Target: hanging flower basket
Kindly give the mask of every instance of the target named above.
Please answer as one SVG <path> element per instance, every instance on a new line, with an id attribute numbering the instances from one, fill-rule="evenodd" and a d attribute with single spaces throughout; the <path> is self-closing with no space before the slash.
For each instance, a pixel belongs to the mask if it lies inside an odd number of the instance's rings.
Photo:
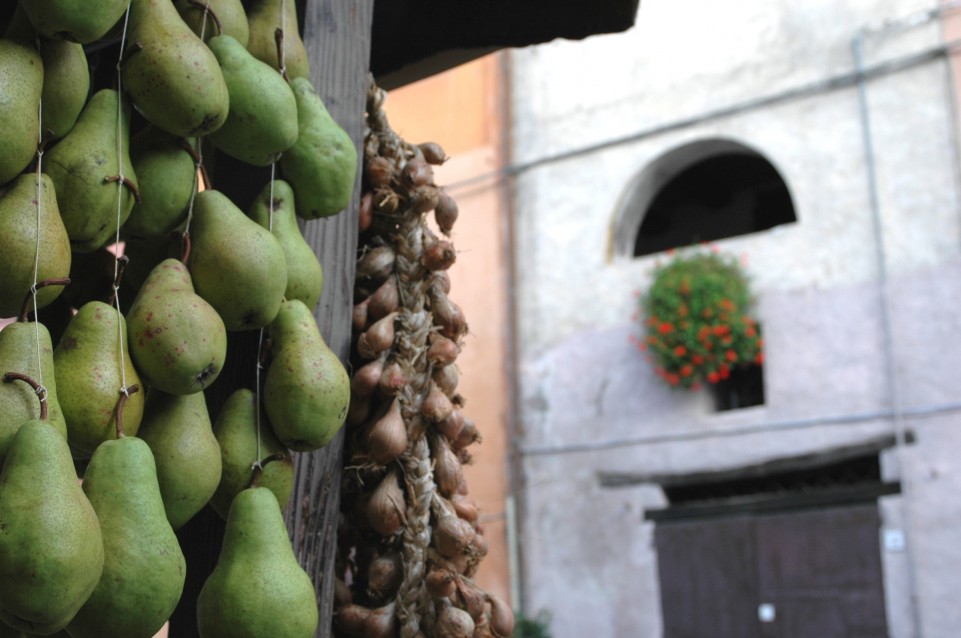
<path id="1" fill-rule="evenodd" d="M 717 383 L 729 377 L 734 368 L 763 362 L 762 342 L 757 322 L 747 314 L 752 301 L 747 280 L 736 258 L 714 252 L 692 249 L 675 253 L 669 262 L 656 267 L 650 289 L 639 298 L 642 335 L 637 347 L 648 354 L 657 374 L 671 386 L 696 390 L 703 383 Z"/>

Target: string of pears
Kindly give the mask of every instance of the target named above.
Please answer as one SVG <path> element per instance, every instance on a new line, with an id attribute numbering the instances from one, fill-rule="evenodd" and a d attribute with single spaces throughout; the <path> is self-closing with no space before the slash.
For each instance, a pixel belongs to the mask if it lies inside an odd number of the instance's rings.
<path id="1" fill-rule="evenodd" d="M 175 532 L 208 503 L 227 520 L 223 550 L 197 601 L 199 634 L 204 637 L 309 638 L 318 624 L 314 587 L 293 553 L 281 512 L 293 488 L 292 451 L 316 450 L 329 442 L 345 420 L 350 383 L 343 365 L 324 343 L 313 316 L 323 285 L 320 263 L 300 232 L 298 222 L 337 214 L 350 200 L 358 153 L 310 84 L 306 53 L 297 32 L 296 5 L 285 0 L 205 0 L 105 0 L 90 4 L 53 0 L 19 3 L 0 40 L 0 92 L 11 98 L 0 105 L 0 235 L 6 242 L 0 257 L 0 316 L 20 318 L 0 333 L 0 428 L 0 636 L 9 628 L 30 635 L 67 634 L 76 638 L 151 638 L 169 617 L 181 598 L 187 568 Z M 263 365 L 262 404 L 248 388 L 237 388 L 211 423 L 203 391 L 218 377 L 226 361 L 227 331 L 266 330 L 271 345 L 258 355 L 258 375 Z M 279 168 L 283 179 L 271 179 L 246 212 L 214 187 L 203 153 L 212 147 L 242 163 Z M 91 64 L 113 55 L 117 34 L 116 86 L 91 92 Z M 147 122 L 131 136 L 132 108 Z M 79 487 L 73 461 L 85 467 Z"/>
<path id="2" fill-rule="evenodd" d="M 428 224 L 428 212 L 442 235 L 448 237 L 459 213 L 455 201 L 434 183 L 433 168 L 447 159 L 439 144 L 407 144 L 390 127 L 383 109 L 386 94 L 372 82 L 368 91 L 358 257 L 355 286 L 353 368 L 336 570 L 334 633 L 338 636 L 376 638 L 503 638 L 513 633 L 513 616 L 508 604 L 479 588 L 473 580 L 487 547 L 475 502 L 470 496 L 461 467 L 472 460 L 468 447 L 481 439 L 473 422 L 464 415 L 465 398 L 456 391 L 459 374 L 455 363 L 468 328 L 462 309 L 451 300 L 448 271 L 457 257 L 451 240 L 439 238 Z"/>

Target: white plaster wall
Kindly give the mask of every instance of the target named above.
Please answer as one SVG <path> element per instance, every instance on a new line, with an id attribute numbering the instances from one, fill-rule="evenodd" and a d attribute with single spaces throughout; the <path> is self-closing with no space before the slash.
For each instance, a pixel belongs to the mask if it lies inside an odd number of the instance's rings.
<path id="1" fill-rule="evenodd" d="M 553 636 L 657 636 L 661 632 L 653 533 L 641 510 L 657 505 L 643 488 L 601 489 L 598 471 L 678 473 L 726 469 L 835 447 L 894 430 L 893 409 L 905 410 L 904 424 L 919 436 L 900 475 L 912 491 L 883 505 L 885 525 L 909 525 L 925 638 L 948 636 L 961 624 L 961 609 L 947 600 L 961 588 L 961 506 L 955 506 L 961 472 L 956 450 L 961 449 L 961 339 L 961 232 L 952 92 L 943 58 L 869 80 L 867 92 L 882 241 L 878 243 L 871 203 L 860 106 L 856 87 L 841 88 L 696 122 L 523 171 L 516 177 L 515 236 L 518 382 L 526 509 L 522 532 L 528 610 L 551 609 Z M 637 28 L 628 33 L 513 52 L 513 158 L 523 163 L 853 72 L 852 40 L 859 29 L 932 7 L 934 2 L 879 0 L 726 3 L 643 0 Z M 755 288 L 766 341 L 765 405 L 717 415 L 703 394 L 672 391 L 660 382 L 628 339 L 636 332 L 634 291 L 645 287 L 657 258 L 610 258 L 610 233 L 620 199 L 631 179 L 657 158 L 688 142 L 717 137 L 731 139 L 759 151 L 781 172 L 793 196 L 799 223 L 716 243 L 721 250 L 743 257 Z M 937 23 L 894 32 L 869 31 L 863 41 L 866 64 L 889 62 L 939 44 Z M 909 572 L 904 556 L 885 557 L 888 612 L 893 637 L 912 636 Z M 881 258 L 889 284 L 879 286 Z M 889 375 L 888 347 L 896 357 Z"/>

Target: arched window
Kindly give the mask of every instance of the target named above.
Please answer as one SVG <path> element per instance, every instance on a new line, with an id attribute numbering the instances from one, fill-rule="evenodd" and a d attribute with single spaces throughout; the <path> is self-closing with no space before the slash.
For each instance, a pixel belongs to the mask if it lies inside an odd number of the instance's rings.
<path id="1" fill-rule="evenodd" d="M 634 179 L 622 198 L 615 223 L 613 254 L 624 257 L 636 257 L 697 243 L 753 233 L 796 221 L 794 206 L 787 186 L 774 166 L 758 152 L 740 143 L 723 139 L 711 139 L 691 143 L 668 152 L 650 164 Z"/>

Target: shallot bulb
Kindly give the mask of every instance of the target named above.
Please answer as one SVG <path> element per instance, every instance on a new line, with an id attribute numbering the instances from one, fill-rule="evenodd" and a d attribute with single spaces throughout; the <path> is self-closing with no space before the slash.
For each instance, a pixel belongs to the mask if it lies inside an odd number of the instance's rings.
<path id="1" fill-rule="evenodd" d="M 436 365 L 446 366 L 454 362 L 459 354 L 460 348 L 453 340 L 436 333 L 431 336 L 430 346 L 427 353 L 428 361 Z"/>
<path id="2" fill-rule="evenodd" d="M 509 605 L 496 596 L 487 593 L 487 598 L 491 608 L 489 622 L 489 626 L 492 634 L 498 638 L 509 638 L 513 635 L 515 622 L 514 615 Z"/>
<path id="3" fill-rule="evenodd" d="M 380 392 L 386 396 L 395 396 L 401 389 L 407 385 L 408 381 L 399 362 L 395 360 L 389 360 L 385 365 L 380 381 L 379 388 Z"/>
<path id="4" fill-rule="evenodd" d="M 451 415 L 454 410 L 454 405 L 437 383 L 431 381 L 427 397 L 423 401 L 421 407 L 421 414 L 429 421 L 436 423 L 445 420 Z"/>
<path id="5" fill-rule="evenodd" d="M 467 521 L 454 515 L 447 515 L 441 517 L 434 531 L 434 540 L 435 546 L 440 554 L 448 558 L 452 558 L 467 553 L 468 549 L 476 534 L 474 527 Z"/>
<path id="6" fill-rule="evenodd" d="M 427 162 L 434 165 L 441 165 L 449 159 L 443 149 L 439 144 L 432 142 L 427 142 L 417 145 L 418 148 Z"/>
<path id="7" fill-rule="evenodd" d="M 368 315 L 371 321 L 376 321 L 397 310 L 399 305 L 399 296 L 396 278 L 389 276 L 374 293 L 369 299 Z"/>
<path id="8" fill-rule="evenodd" d="M 400 554 L 395 551 L 390 551 L 372 560 L 368 568 L 368 576 L 367 593 L 370 598 L 377 600 L 387 600 L 395 596 L 403 578 L 403 564 Z"/>
<path id="9" fill-rule="evenodd" d="M 447 638 L 471 638 L 474 631 L 475 625 L 474 621 L 470 615 L 465 611 L 454 606 L 445 600 L 441 600 L 435 627 L 435 635 Z"/>
<path id="10" fill-rule="evenodd" d="M 434 209 L 434 218 L 438 227 L 444 235 L 449 235 L 459 215 L 459 209 L 454 199 L 445 191 L 441 190 L 438 196 L 438 202 Z"/>
<path id="11" fill-rule="evenodd" d="M 351 389 L 357 397 L 368 397 L 377 389 L 384 371 L 385 363 L 385 358 L 378 358 L 358 368 L 351 379 Z"/>
<path id="12" fill-rule="evenodd" d="M 384 465 L 397 458 L 406 450 L 408 443 L 407 429 L 401 413 L 399 398 L 394 398 L 385 414 L 373 424 L 367 436 L 369 456 L 377 464 Z"/>
<path id="13" fill-rule="evenodd" d="M 398 532 L 404 525 L 404 510 L 405 506 L 404 495 L 399 484 L 396 471 L 391 471 L 384 478 L 375 490 L 366 506 L 366 516 L 368 521 L 377 532 L 385 536 L 390 536 Z"/>
<path id="14" fill-rule="evenodd" d="M 383 607 L 376 609 L 371 609 L 355 604 L 349 604 L 342 607 L 336 612 L 336 624 L 347 636 L 358 638 L 390 638 L 394 635 L 396 622 L 395 604 L 391 603 Z"/>
<path id="15" fill-rule="evenodd" d="M 458 490 L 460 484 L 464 477 L 461 463 L 446 441 L 443 437 L 437 437 L 434 449 L 434 479 L 439 492 L 445 497 L 449 497 Z"/>
<path id="16" fill-rule="evenodd" d="M 358 354 L 365 359 L 375 359 L 382 353 L 390 349 L 393 344 L 395 336 L 394 321 L 398 313 L 394 312 L 374 322 L 358 339 L 357 348 Z"/>
<path id="17" fill-rule="evenodd" d="M 438 568 L 432 568 L 428 573 L 425 579 L 425 586 L 432 597 L 436 599 L 450 597 L 456 590 L 456 585 L 455 574 L 449 570 Z"/>

